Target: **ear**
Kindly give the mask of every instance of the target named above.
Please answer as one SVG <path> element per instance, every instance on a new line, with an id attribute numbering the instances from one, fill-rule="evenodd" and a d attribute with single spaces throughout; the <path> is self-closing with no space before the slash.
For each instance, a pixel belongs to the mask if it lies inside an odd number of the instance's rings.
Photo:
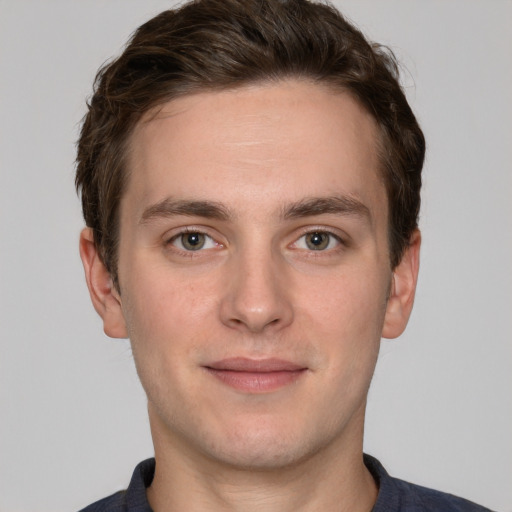
<path id="1" fill-rule="evenodd" d="M 419 268 L 419 257 L 421 241 L 421 235 L 419 230 L 415 230 L 411 237 L 409 244 L 399 264 L 393 271 L 390 294 L 388 299 L 382 336 L 385 338 L 395 338 L 401 335 L 407 325 L 413 306 Z"/>
<path id="2" fill-rule="evenodd" d="M 84 228 L 81 233 L 79 246 L 80 254 L 84 268 L 86 280 L 90 295 L 94 308 L 103 320 L 104 331 L 109 337 L 118 338 L 127 338 L 127 331 L 121 305 L 121 298 L 114 286 L 110 275 L 101 259 L 94 241 L 92 228 Z"/>

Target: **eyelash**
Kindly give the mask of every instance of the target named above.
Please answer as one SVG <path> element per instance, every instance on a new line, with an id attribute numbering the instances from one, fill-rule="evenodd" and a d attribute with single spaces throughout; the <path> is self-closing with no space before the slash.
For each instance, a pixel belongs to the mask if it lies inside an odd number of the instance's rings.
<path id="1" fill-rule="evenodd" d="M 183 247 L 182 239 L 184 235 L 191 234 L 195 234 L 203 236 L 208 240 L 203 243 L 209 243 L 217 247 L 222 247 L 223 245 L 215 240 L 213 237 L 201 229 L 196 229 L 192 227 L 188 227 L 175 234 L 166 241 L 165 244 L 167 246 L 172 245 L 174 249 L 184 254 L 191 255 L 196 252 L 200 252 L 204 250 L 203 245 L 196 250 L 191 250 Z M 178 241 L 180 243 L 181 247 L 178 246 L 174 243 Z M 212 249 L 215 247 L 208 247 L 205 249 Z"/>
<path id="2" fill-rule="evenodd" d="M 318 257 L 326 253 L 331 254 L 339 251 L 342 247 L 347 245 L 346 241 L 339 235 L 334 233 L 328 229 L 319 227 L 317 228 L 309 228 L 300 235 L 290 246 L 298 250 L 307 252 L 312 257 Z M 223 244 L 217 241 L 203 229 L 191 227 L 186 227 L 165 241 L 165 246 L 173 246 L 173 250 L 191 257 L 196 253 L 217 248 L 222 248 Z M 195 234 L 204 236 L 206 240 L 197 250 L 183 248 L 182 237 L 188 234 Z M 298 247 L 298 244 L 309 235 L 310 236 L 316 234 L 329 237 L 325 248 L 315 249 L 311 248 L 306 240 L 302 243 L 303 247 Z M 208 244 L 208 247 L 204 247 L 204 244 Z M 334 247 L 331 245 L 335 243 Z"/>
<path id="3" fill-rule="evenodd" d="M 304 250 L 308 252 L 314 253 L 315 256 L 320 255 L 317 253 L 330 253 L 340 249 L 340 246 L 346 245 L 343 239 L 338 235 L 328 230 L 319 228 L 320 229 L 309 229 L 300 236 L 292 245 L 297 246 L 302 239 L 306 241 L 303 243 L 309 247 L 296 247 L 300 250 Z M 327 246 L 321 249 L 320 248 L 316 249 L 311 248 L 305 238 L 312 235 L 320 235 L 328 237 Z M 336 244 L 334 247 L 331 246 L 333 242 Z"/>

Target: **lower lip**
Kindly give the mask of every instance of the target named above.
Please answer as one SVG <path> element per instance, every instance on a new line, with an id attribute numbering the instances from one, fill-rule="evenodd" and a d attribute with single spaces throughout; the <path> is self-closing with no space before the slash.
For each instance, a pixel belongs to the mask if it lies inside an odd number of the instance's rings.
<path id="1" fill-rule="evenodd" d="M 267 393 L 277 390 L 293 383 L 305 373 L 305 369 L 289 371 L 253 372 L 222 370 L 207 368 L 210 373 L 225 384 L 237 390 L 250 393 Z"/>

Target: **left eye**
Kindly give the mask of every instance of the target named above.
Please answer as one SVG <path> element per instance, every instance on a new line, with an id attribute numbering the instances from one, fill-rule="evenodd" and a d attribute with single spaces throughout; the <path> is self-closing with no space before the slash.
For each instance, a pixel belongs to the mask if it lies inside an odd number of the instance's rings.
<path id="1" fill-rule="evenodd" d="M 171 241 L 172 245 L 173 245 L 179 249 L 186 251 L 198 251 L 202 249 L 208 249 L 216 247 L 217 243 L 209 236 L 204 233 L 198 232 L 186 232 L 178 235 L 174 237 Z"/>
<path id="2" fill-rule="evenodd" d="M 319 231 L 314 231 L 306 234 L 299 238 L 295 244 L 296 247 L 300 249 L 304 249 L 316 251 L 324 251 L 336 247 L 340 242 L 338 238 L 331 233 Z"/>

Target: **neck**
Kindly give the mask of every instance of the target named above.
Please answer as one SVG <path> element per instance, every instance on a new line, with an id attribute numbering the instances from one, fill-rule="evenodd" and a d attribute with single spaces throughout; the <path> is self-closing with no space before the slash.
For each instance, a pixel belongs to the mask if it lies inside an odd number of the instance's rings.
<path id="1" fill-rule="evenodd" d="M 309 457 L 284 467 L 274 468 L 241 468 L 206 457 L 187 447 L 183 440 L 163 439 L 153 427 L 153 436 L 155 444 L 156 468 L 153 482 L 146 494 L 154 512 L 173 512 L 183 510 L 198 510 L 202 512 L 278 512 L 306 512 L 321 510 L 341 512 L 370 512 L 377 498 L 378 489 L 371 475 L 364 465 L 362 454 L 362 427 L 358 432 L 321 449 Z"/>

